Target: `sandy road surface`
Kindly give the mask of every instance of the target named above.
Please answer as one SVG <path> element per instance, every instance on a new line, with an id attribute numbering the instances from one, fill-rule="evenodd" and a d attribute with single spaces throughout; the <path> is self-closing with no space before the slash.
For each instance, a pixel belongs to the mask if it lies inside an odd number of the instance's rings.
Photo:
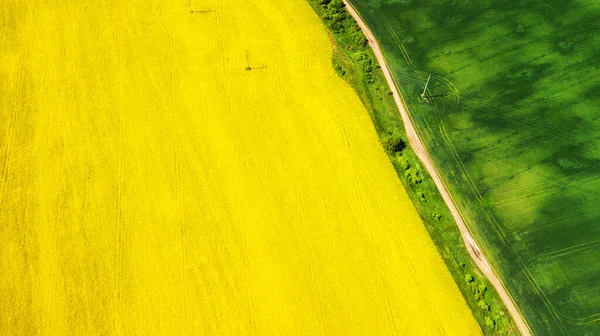
<path id="1" fill-rule="evenodd" d="M 531 332 L 520 311 L 515 304 L 511 296 L 506 289 L 485 257 L 468 228 L 447 187 L 442 179 L 427 150 L 417 133 L 408 110 L 391 74 L 380 47 L 373 34 L 359 14 L 347 0 L 343 0 L 349 12 L 357 22 L 366 36 L 382 69 L 387 82 L 393 94 L 405 127 L 409 143 L 433 179 L 445 202 L 448 206 L 457 224 L 469 253 L 480 269 L 494 286 L 509 311 L 522 335 L 531 335 Z"/>

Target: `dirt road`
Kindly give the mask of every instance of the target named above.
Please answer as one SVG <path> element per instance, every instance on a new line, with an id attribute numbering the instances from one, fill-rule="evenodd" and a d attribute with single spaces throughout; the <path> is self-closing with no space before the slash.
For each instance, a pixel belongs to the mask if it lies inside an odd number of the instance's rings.
<path id="1" fill-rule="evenodd" d="M 390 72 L 380 47 L 373 34 L 359 14 L 347 0 L 344 0 L 347 9 L 359 25 L 367 38 L 380 65 L 397 105 L 405 127 L 409 143 L 414 151 L 433 179 L 445 202 L 449 208 L 457 224 L 469 253 L 477 265 L 496 289 L 516 324 L 522 335 L 527 336 L 532 334 L 520 311 L 515 304 L 511 296 L 497 276 L 482 252 L 477 243 L 473 238 L 453 198 L 447 188 L 423 143 L 417 133 L 403 98 L 400 93 Z"/>

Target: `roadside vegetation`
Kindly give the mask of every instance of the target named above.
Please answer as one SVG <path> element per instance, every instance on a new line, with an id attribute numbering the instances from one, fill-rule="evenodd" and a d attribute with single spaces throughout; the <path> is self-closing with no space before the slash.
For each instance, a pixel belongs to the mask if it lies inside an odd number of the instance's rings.
<path id="1" fill-rule="evenodd" d="M 334 49 L 332 60 L 333 66 L 337 73 L 353 87 L 369 112 L 382 144 L 400 179 L 408 192 L 440 254 L 479 324 L 486 335 L 517 335 L 518 331 L 497 293 L 484 277 L 482 277 L 464 245 L 462 238 L 454 220 L 432 180 L 408 145 L 403 126 L 390 90 L 370 48 L 367 40 L 353 18 L 347 13 L 341 0 L 307 0 L 329 29 Z"/>

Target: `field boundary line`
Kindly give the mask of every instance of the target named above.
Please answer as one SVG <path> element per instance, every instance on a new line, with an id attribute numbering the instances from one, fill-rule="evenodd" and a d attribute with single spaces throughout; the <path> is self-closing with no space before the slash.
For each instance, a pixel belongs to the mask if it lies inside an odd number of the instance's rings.
<path id="1" fill-rule="evenodd" d="M 350 2 L 349 0 L 343 0 L 349 13 L 356 21 L 367 38 L 372 49 L 385 77 L 389 87 L 392 92 L 407 133 L 408 141 L 416 154 L 431 176 L 453 216 L 457 224 L 466 247 L 473 260 L 495 288 L 507 308 L 520 332 L 524 336 L 530 336 L 531 332 L 529 327 L 515 303 L 514 300 L 501 281 L 481 251 L 466 224 L 464 219 L 440 174 L 439 173 L 417 132 L 399 89 L 392 76 L 382 51 L 375 37 L 363 19 Z"/>

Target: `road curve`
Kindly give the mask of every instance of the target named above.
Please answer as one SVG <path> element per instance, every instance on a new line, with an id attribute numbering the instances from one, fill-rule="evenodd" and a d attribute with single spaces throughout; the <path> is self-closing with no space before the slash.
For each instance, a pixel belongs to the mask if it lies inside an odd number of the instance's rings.
<path id="1" fill-rule="evenodd" d="M 456 222 L 469 253 L 479 268 L 492 284 L 495 288 L 511 315 L 520 332 L 524 336 L 530 336 L 531 332 L 527 324 L 520 311 L 515 304 L 514 301 L 500 280 L 482 252 L 466 224 L 463 217 L 440 174 L 419 136 L 416 130 L 403 98 L 390 71 L 382 51 L 375 37 L 360 15 L 348 0 L 343 0 L 348 11 L 357 22 L 364 34 L 367 38 L 381 68 L 395 100 L 397 106 L 405 127 L 409 143 L 414 151 L 433 179 L 444 200 L 451 212 Z"/>

